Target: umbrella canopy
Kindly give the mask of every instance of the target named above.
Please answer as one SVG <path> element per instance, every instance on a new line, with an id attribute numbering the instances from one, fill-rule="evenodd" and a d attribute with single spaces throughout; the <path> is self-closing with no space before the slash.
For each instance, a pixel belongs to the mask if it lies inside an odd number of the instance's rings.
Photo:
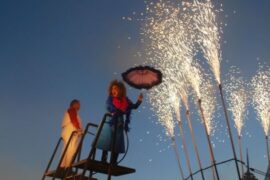
<path id="1" fill-rule="evenodd" d="M 158 70 L 148 66 L 139 66 L 130 69 L 123 73 L 122 72 L 122 76 L 123 80 L 131 86 L 138 89 L 149 89 L 156 85 L 160 84 L 162 81 L 162 73 Z"/>

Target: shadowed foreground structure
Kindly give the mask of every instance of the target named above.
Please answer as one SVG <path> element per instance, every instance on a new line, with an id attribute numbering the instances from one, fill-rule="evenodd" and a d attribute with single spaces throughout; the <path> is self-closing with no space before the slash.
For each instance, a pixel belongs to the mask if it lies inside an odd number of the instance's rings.
<path id="1" fill-rule="evenodd" d="M 50 167 L 53 160 L 61 142 L 63 138 L 60 138 L 56 146 L 52 156 L 45 171 L 43 175 L 42 180 L 46 180 L 46 177 L 50 177 L 54 180 L 55 179 L 75 179 L 82 180 L 86 179 L 97 180 L 92 176 L 98 173 L 107 174 L 107 179 L 110 180 L 112 176 L 120 176 L 133 173 L 137 170 L 131 168 L 120 166 L 116 163 L 115 165 L 111 158 L 109 163 L 95 160 L 96 152 L 96 145 L 100 135 L 104 124 L 107 118 L 112 116 L 109 114 L 105 114 L 99 126 L 95 124 L 89 123 L 87 125 L 80 142 L 79 147 L 73 157 L 71 166 L 65 169 L 61 168 L 60 165 L 66 153 L 71 140 L 76 132 L 72 133 L 65 149 L 63 153 L 56 169 L 54 170 L 50 170 Z M 95 136 L 89 155 L 86 159 L 81 160 L 80 157 L 81 152 L 84 139 L 87 134 Z M 115 149 L 115 140 L 116 138 L 115 133 L 113 138 L 113 144 L 111 148 L 111 152 L 113 153 Z M 95 134 L 88 131 L 91 128 L 89 127 L 98 128 Z M 115 132 L 117 131 L 117 127 L 115 124 Z M 85 172 L 89 172 L 88 176 Z"/>

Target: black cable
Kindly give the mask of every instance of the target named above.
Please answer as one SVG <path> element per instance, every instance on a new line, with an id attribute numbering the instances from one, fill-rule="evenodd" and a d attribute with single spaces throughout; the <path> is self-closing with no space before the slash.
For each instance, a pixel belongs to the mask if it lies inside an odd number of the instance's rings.
<path id="1" fill-rule="evenodd" d="M 124 160 L 128 152 L 129 148 L 129 140 L 128 133 L 129 132 L 125 131 L 126 138 L 127 146 L 125 153 L 123 156 L 117 163 L 118 164 Z"/>
<path id="2" fill-rule="evenodd" d="M 121 163 L 125 158 L 128 152 L 129 148 L 129 140 L 128 133 L 129 132 L 125 131 L 126 140 L 127 144 L 127 147 L 125 153 L 121 159 L 117 162 L 117 164 Z M 95 134 L 89 131 L 86 132 L 91 135 L 95 135 Z"/>

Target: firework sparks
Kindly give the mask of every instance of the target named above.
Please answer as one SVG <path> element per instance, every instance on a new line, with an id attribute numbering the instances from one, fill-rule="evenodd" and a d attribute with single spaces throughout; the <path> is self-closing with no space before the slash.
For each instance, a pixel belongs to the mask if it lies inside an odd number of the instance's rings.
<path id="1" fill-rule="evenodd" d="M 220 48 L 220 29 L 216 20 L 216 10 L 210 0 L 206 0 L 205 2 L 199 2 L 195 0 L 194 6 L 196 10 L 196 14 L 194 19 L 194 23 L 195 27 L 199 33 L 198 34 L 198 43 L 201 48 L 202 52 L 210 67 L 214 75 L 219 87 L 226 120 L 228 130 L 235 161 L 235 163 L 237 170 L 238 178 L 241 180 L 240 173 L 236 159 L 237 159 L 230 125 L 226 107 L 222 90 L 220 72 L 221 53 Z"/>
<path id="2" fill-rule="evenodd" d="M 221 59 L 220 54 L 220 29 L 216 20 L 216 14 L 215 12 L 217 11 L 210 0 L 206 0 L 205 2 L 199 2 L 196 0 L 194 4 L 193 2 L 193 8 L 196 11 L 194 21 L 194 25 L 196 29 L 199 33 L 198 34 L 198 40 L 197 40 L 200 46 L 204 56 L 211 68 L 218 84 L 221 84 L 220 73 L 220 63 Z"/>
<path id="3" fill-rule="evenodd" d="M 203 81 L 203 77 L 201 69 L 198 63 L 194 62 L 191 64 L 187 64 L 184 72 L 187 77 L 188 81 L 195 92 L 197 99 L 201 99 L 202 98 L 201 91 L 201 86 Z"/>
<path id="4" fill-rule="evenodd" d="M 166 130 L 166 134 L 170 137 L 172 141 L 172 145 L 175 153 L 178 164 L 179 170 L 182 177 L 182 179 L 184 179 L 184 175 L 181 164 L 179 153 L 178 153 L 174 135 L 174 130 L 175 124 L 173 120 L 173 110 L 171 105 L 172 101 L 176 105 L 175 108 L 179 107 L 176 102 L 177 102 L 177 96 L 171 97 L 170 96 L 169 92 L 174 89 L 171 85 L 166 83 L 169 81 L 165 81 L 165 82 L 154 89 L 150 91 L 149 96 L 150 104 L 151 102 L 154 111 L 158 117 L 160 124 L 164 126 Z M 178 112 L 180 111 L 175 111 Z M 180 113 L 179 116 L 180 118 Z"/>
<path id="5" fill-rule="evenodd" d="M 251 82 L 253 98 L 253 105 L 258 115 L 258 119 L 261 123 L 265 134 L 267 137 L 269 132 L 270 118 L 270 88 L 269 90 L 270 84 L 270 68 L 267 68 L 267 70 L 259 70 L 259 72 L 253 77 Z"/>
<path id="6" fill-rule="evenodd" d="M 168 90 L 164 83 L 163 83 L 149 92 L 149 98 L 150 102 L 152 105 L 153 109 L 157 116 L 159 120 L 160 124 L 164 126 L 166 130 L 166 134 L 170 137 L 174 137 L 174 129 L 175 125 L 174 123 L 172 114 L 173 114 L 170 103 L 170 99 Z"/>
<path id="7" fill-rule="evenodd" d="M 214 134 L 214 130 L 216 126 L 216 122 L 214 120 L 215 111 L 217 106 L 217 103 L 215 93 L 215 89 L 212 84 L 211 81 L 206 81 L 202 84 L 204 85 L 201 87 L 203 93 L 202 94 L 202 107 L 203 107 L 207 130 L 208 135 L 212 135 Z"/>
<path id="8" fill-rule="evenodd" d="M 225 90 L 227 95 L 227 99 L 229 103 L 229 107 L 228 109 L 232 114 L 234 121 L 238 134 L 238 136 L 241 136 L 243 125 L 244 127 L 244 121 L 246 117 L 247 113 L 248 95 L 247 91 L 246 86 L 247 83 L 244 81 L 242 77 L 237 77 L 232 74 L 239 74 L 237 69 L 236 71 L 232 70 L 234 71 L 229 74 L 231 74 L 229 78 L 228 83 L 226 83 Z"/>
<path id="9" fill-rule="evenodd" d="M 232 68 L 230 74 L 228 82 L 225 87 L 225 91 L 227 94 L 227 99 L 229 103 L 229 107 L 228 109 L 232 114 L 234 121 L 235 126 L 237 130 L 238 136 L 238 141 L 240 157 L 240 160 L 243 161 L 243 156 L 241 139 L 242 129 L 244 125 L 244 121 L 246 117 L 247 113 L 248 95 L 246 86 L 246 82 L 238 75 L 240 74 L 239 69 L 235 68 Z M 242 176 L 244 172 L 244 168 L 242 164 L 241 166 Z"/>
<path id="10" fill-rule="evenodd" d="M 164 78 L 163 79 L 163 84 L 153 90 L 149 94 L 150 102 L 155 110 L 161 124 L 166 127 L 168 134 L 173 134 L 174 123 L 168 121 L 173 121 L 172 115 L 171 115 L 175 108 L 179 108 L 177 104 L 171 102 L 180 100 L 177 95 L 181 94 L 184 100 L 184 104 L 187 104 L 187 96 L 185 91 L 181 89 L 183 83 L 182 80 L 182 71 L 183 67 L 181 65 L 183 60 L 189 55 L 191 50 L 189 46 L 189 42 L 187 36 L 187 30 L 183 19 L 179 19 L 180 9 L 178 6 L 174 6 L 170 4 L 159 1 L 158 3 L 150 3 L 147 8 L 147 14 L 146 23 L 143 31 L 146 38 L 150 40 L 147 50 L 149 56 L 148 61 L 155 67 L 162 70 Z"/>
<path id="11" fill-rule="evenodd" d="M 203 42 L 203 51 L 206 55 L 211 63 L 213 65 L 218 62 L 218 65 L 213 66 L 215 69 L 219 69 L 219 60 L 218 56 L 219 46 L 215 46 L 220 42 L 217 40 L 218 32 L 212 33 L 213 35 L 206 37 L 202 36 L 210 33 L 207 31 L 213 31 L 213 26 L 216 26 L 215 17 L 213 11 L 213 7 L 210 2 L 202 3 L 182 3 L 182 6 L 174 5 L 160 1 L 157 3 L 153 3 L 148 6 L 148 14 L 145 27 L 143 28 L 144 34 L 150 41 L 147 51 L 149 56 L 148 60 L 153 66 L 158 68 L 163 71 L 165 85 L 168 90 L 166 93 L 171 97 L 175 96 L 175 91 L 177 91 L 177 95 L 180 96 L 187 110 L 189 110 L 188 105 L 188 98 L 187 89 L 191 86 L 199 100 L 203 97 L 201 90 L 203 79 L 203 74 L 202 69 L 198 63 L 194 60 L 195 48 L 194 42 Z M 215 98 L 206 93 L 205 92 L 203 104 L 207 118 L 207 125 L 210 135 L 213 129 L 212 117 L 215 110 Z M 163 87 L 159 92 L 152 93 L 152 99 L 156 99 L 157 94 L 165 92 Z M 174 105 L 170 109 L 179 108 L 173 103 Z M 196 33 L 193 29 L 200 30 L 200 33 Z M 205 20 L 211 15 L 212 20 Z M 202 29 L 193 27 L 202 26 L 203 25 Z M 207 26 L 205 25 L 205 21 L 209 21 Z M 167 85 L 172 86 L 168 89 Z M 162 102 L 167 101 L 164 98 Z M 198 13 L 194 13 L 197 9 Z M 199 37 L 195 34 L 200 34 Z"/>
<path id="12" fill-rule="evenodd" d="M 204 37 L 200 36 L 199 41 L 195 26 L 202 24 L 195 23 L 194 9 L 198 8 L 196 3 L 182 3 L 181 7 L 177 5 L 173 5 L 167 2 L 165 3 L 160 1 L 157 3 L 150 3 L 147 10 L 148 14 L 146 20 L 146 24 L 143 30 L 145 36 L 149 41 L 149 45 L 146 50 L 148 57 L 148 62 L 155 67 L 162 70 L 164 77 L 162 85 L 150 92 L 149 96 L 150 102 L 157 114 L 162 125 L 164 125 L 169 135 L 173 132 L 172 125 L 174 126 L 171 115 L 174 110 L 176 114 L 177 122 L 181 124 L 180 113 L 180 99 L 181 99 L 188 112 L 189 110 L 187 89 L 191 86 L 198 100 L 205 99 L 201 105 L 204 107 L 206 120 L 205 125 L 208 136 L 213 132 L 213 115 L 215 111 L 215 98 L 209 94 L 209 89 L 201 89 L 203 80 L 203 73 L 202 69 L 194 59 L 196 52 L 195 42 L 200 42 Z M 204 43 L 203 53 L 208 53 L 207 56 L 211 58 L 211 62 L 220 59 L 215 57 L 215 50 L 210 48 L 209 44 L 213 43 L 210 38 L 211 43 L 204 44 L 209 41 L 203 41 Z M 205 87 L 209 88 L 210 82 Z M 204 95 L 201 93 L 205 91 Z M 169 113 L 170 118 L 167 117 Z M 213 153 L 210 154 L 213 157 Z M 214 158 L 212 160 L 214 164 Z"/>

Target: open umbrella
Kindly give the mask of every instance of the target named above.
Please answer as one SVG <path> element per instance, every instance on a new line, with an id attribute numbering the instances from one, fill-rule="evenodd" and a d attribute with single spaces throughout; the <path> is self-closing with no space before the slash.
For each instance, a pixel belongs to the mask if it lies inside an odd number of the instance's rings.
<path id="1" fill-rule="evenodd" d="M 161 83 L 162 81 L 162 73 L 158 70 L 148 66 L 139 66 L 130 69 L 123 73 L 122 72 L 122 76 L 123 80 L 131 86 L 138 89 L 147 89 L 147 90 Z"/>

